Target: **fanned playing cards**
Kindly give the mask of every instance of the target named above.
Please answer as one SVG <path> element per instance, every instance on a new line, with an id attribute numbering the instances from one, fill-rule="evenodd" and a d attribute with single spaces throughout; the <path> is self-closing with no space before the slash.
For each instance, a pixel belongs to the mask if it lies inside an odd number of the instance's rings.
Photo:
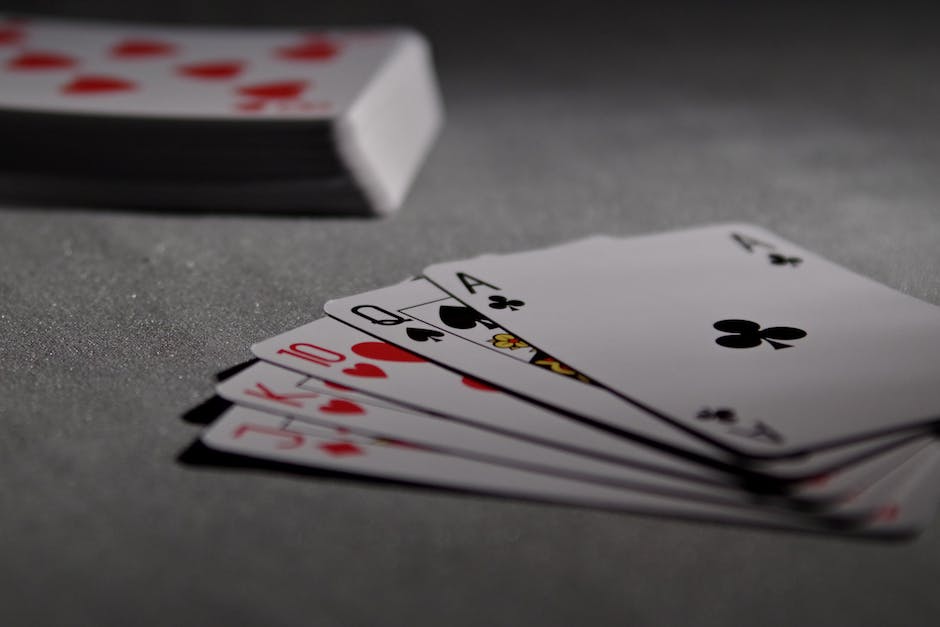
<path id="1" fill-rule="evenodd" d="M 380 28 L 354 30 L 196 28 L 0 17 L 0 118 L 7 148 L 0 159 L 0 177 L 7 192 L 46 200 L 168 208 L 326 211 L 336 213 L 386 213 L 399 208 L 443 120 L 428 44 L 418 33 L 406 29 Z"/>
<path id="2" fill-rule="evenodd" d="M 675 232 L 628 238 L 596 236 L 543 249 L 433 264 L 411 281 L 327 302 L 324 317 L 252 346 L 257 361 L 221 380 L 216 393 L 230 405 L 202 436 L 203 444 L 220 451 L 278 462 L 498 495 L 641 513 L 806 531 L 882 537 L 914 534 L 930 523 L 940 490 L 940 446 L 934 436 L 940 415 L 940 312 L 937 308 L 855 274 L 752 224 L 719 224 Z"/>

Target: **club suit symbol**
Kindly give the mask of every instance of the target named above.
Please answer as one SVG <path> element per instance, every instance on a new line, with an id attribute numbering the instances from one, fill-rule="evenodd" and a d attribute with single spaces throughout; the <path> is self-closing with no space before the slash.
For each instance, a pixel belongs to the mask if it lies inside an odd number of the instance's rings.
<path id="1" fill-rule="evenodd" d="M 509 309 L 514 312 L 526 304 L 524 301 L 513 299 L 508 299 L 507 297 L 499 295 L 489 296 L 490 303 L 488 307 L 495 309 Z"/>
<path id="2" fill-rule="evenodd" d="M 771 253 L 767 255 L 769 260 L 772 265 L 785 266 L 789 265 L 795 267 L 799 265 L 802 261 L 802 259 L 797 257 L 791 257 L 777 253 Z"/>
<path id="3" fill-rule="evenodd" d="M 791 341 L 800 339 L 808 335 L 804 330 L 792 327 L 769 327 L 763 330 L 757 322 L 737 319 L 728 319 L 716 322 L 713 326 L 716 330 L 731 334 L 722 336 L 715 340 L 717 344 L 729 348 L 741 349 L 758 347 L 765 341 L 776 350 L 792 347 L 792 344 L 786 344 L 779 340 Z"/>

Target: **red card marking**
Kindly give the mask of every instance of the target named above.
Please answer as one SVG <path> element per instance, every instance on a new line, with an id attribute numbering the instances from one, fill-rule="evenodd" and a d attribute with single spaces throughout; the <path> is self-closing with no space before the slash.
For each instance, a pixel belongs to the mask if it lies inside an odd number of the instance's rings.
<path id="1" fill-rule="evenodd" d="M 359 405 L 353 402 L 341 399 L 333 399 L 328 403 L 319 407 L 319 410 L 325 413 L 342 414 L 358 414 L 365 413 L 365 410 Z"/>
<path id="2" fill-rule="evenodd" d="M 401 362 L 425 362 L 426 360 L 419 356 L 391 344 L 383 342 L 372 341 L 359 343 L 351 347 L 352 352 L 363 357 L 384 361 Z"/>
<path id="3" fill-rule="evenodd" d="M 268 99 L 286 99 L 297 98 L 309 85 L 309 81 L 282 81 L 278 82 L 274 82 L 251 85 L 237 88 L 240 95 Z"/>
<path id="4" fill-rule="evenodd" d="M 344 391 L 353 391 L 353 388 L 348 387 L 340 384 L 329 381 L 323 381 L 324 385 L 330 388 L 339 390 Z"/>
<path id="5" fill-rule="evenodd" d="M 12 70 L 24 71 L 39 70 L 46 70 L 70 68 L 77 64 L 76 59 L 70 56 L 58 53 L 50 52 L 40 52 L 24 52 L 8 61 L 7 67 Z"/>
<path id="6" fill-rule="evenodd" d="M 119 78 L 104 76 L 89 76 L 78 76 L 73 81 L 61 87 L 62 92 L 68 95 L 86 95 L 109 94 L 120 92 L 135 90 L 137 86 L 134 82 Z"/>
<path id="7" fill-rule="evenodd" d="M 220 80 L 232 78 L 237 76 L 243 72 L 245 65 L 243 61 L 215 61 L 211 62 L 206 62 L 181 65 L 177 67 L 178 73 L 184 76 L 192 78 L 212 80 Z"/>
<path id="8" fill-rule="evenodd" d="M 499 390 L 478 380 L 470 377 L 463 377 L 461 382 L 468 387 L 479 390 L 484 391 L 491 392 L 495 392 Z"/>
<path id="9" fill-rule="evenodd" d="M 128 39 L 114 45 L 111 49 L 111 55 L 118 58 L 135 59 L 166 56 L 176 53 L 176 47 L 172 44 L 160 40 Z"/>
<path id="10" fill-rule="evenodd" d="M 15 26 L 0 26 L 0 46 L 5 45 L 14 45 L 19 43 L 25 38 L 25 33 L 21 27 Z"/>
<path id="11" fill-rule="evenodd" d="M 301 399 L 308 399 L 317 398 L 320 394 L 313 392 L 290 393 L 284 394 L 275 392 L 263 383 L 259 382 L 255 384 L 255 388 L 248 388 L 242 391 L 244 394 L 275 402 L 282 403 L 290 406 L 299 408 L 303 407 L 303 403 Z"/>
<path id="12" fill-rule="evenodd" d="M 343 373 L 353 376 L 376 378 L 387 378 L 387 374 L 380 368 L 371 364 L 361 363 L 357 363 L 354 367 L 343 369 Z"/>
<path id="13" fill-rule="evenodd" d="M 364 453 L 359 447 L 354 444 L 347 442 L 335 442 L 333 443 L 328 443 L 320 444 L 319 448 L 324 451 L 333 456 L 339 457 L 353 455 L 360 455 Z"/>
<path id="14" fill-rule="evenodd" d="M 890 522 L 896 520 L 900 514 L 900 506 L 893 503 L 892 504 L 888 504 L 881 507 L 877 510 L 874 516 L 874 520 L 880 522 Z"/>
<path id="15" fill-rule="evenodd" d="M 325 61 L 333 58 L 339 51 L 339 46 L 336 44 L 327 40 L 313 40 L 293 46 L 278 48 L 276 52 L 278 57 L 282 59 L 294 61 Z"/>
<path id="16" fill-rule="evenodd" d="M 305 443 L 305 437 L 301 434 L 297 433 L 260 425 L 245 423 L 238 426 L 232 433 L 233 438 L 238 439 L 242 437 L 247 433 L 258 433 L 279 438 L 282 438 L 276 446 L 279 449 L 291 449 L 299 447 Z"/>

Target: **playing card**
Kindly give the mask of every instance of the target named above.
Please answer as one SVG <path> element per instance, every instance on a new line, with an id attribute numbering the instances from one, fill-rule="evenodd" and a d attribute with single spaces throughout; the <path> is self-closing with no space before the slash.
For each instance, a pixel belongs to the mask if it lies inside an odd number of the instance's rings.
<path id="1" fill-rule="evenodd" d="M 865 519 L 891 518 L 897 515 L 897 510 L 901 508 L 916 510 L 926 507 L 935 508 L 936 498 L 940 493 L 940 488 L 932 483 L 936 478 L 924 474 L 925 470 L 933 468 L 935 459 L 940 453 L 936 439 L 932 438 L 924 438 L 912 446 L 913 453 L 872 483 L 861 487 L 828 510 L 823 511 L 821 515 L 832 516 L 829 512 L 836 512 L 840 520 L 851 520 L 856 517 Z M 926 504 L 919 503 L 926 499 Z"/>
<path id="2" fill-rule="evenodd" d="M 666 455 L 650 447 L 610 435 L 606 432 L 514 397 L 475 379 L 441 368 L 419 356 L 383 342 L 331 318 L 323 318 L 251 346 L 252 352 L 261 359 L 308 375 L 378 396 L 417 410 L 575 453 L 695 480 L 702 477 L 702 467 L 694 461 L 673 455 Z"/>
<path id="3" fill-rule="evenodd" d="M 326 317 L 255 345 L 251 349 L 260 358 L 325 381 L 332 386 L 319 392 L 335 392 L 338 384 L 347 397 L 365 405 L 374 403 L 366 395 L 352 396 L 349 387 L 402 403 L 414 410 L 424 410 L 436 416 L 522 438 L 566 451 L 628 466 L 623 472 L 642 470 L 666 474 L 675 478 L 724 486 L 747 480 L 752 490 L 773 493 L 782 492 L 795 502 L 828 506 L 865 487 L 878 477 L 869 470 L 870 465 L 879 466 L 883 473 L 892 467 L 875 457 L 844 471 L 791 486 L 769 483 L 742 470 L 726 466 L 711 468 L 681 456 L 666 454 L 657 449 L 614 437 L 498 391 L 475 380 L 440 368 L 413 354 L 396 348 Z M 253 400 L 257 403 L 264 391 L 256 390 Z M 901 456 L 892 459 L 895 465 L 905 458 Z"/>
<path id="4" fill-rule="evenodd" d="M 905 465 L 909 472 L 912 467 L 907 463 L 936 441 L 932 435 L 923 435 L 891 448 L 884 452 L 868 456 L 862 460 L 847 466 L 838 471 L 825 474 L 791 485 L 789 495 L 797 502 L 827 506 L 852 500 Z"/>
<path id="5" fill-rule="evenodd" d="M 290 419 L 236 406 L 227 412 L 203 434 L 202 441 L 209 447 L 223 451 L 305 466 L 480 492 L 643 513 L 820 532 L 834 529 L 827 521 L 790 513 L 747 507 L 731 507 L 636 492 L 467 459 L 412 447 L 406 444 L 378 441 L 371 442 L 342 433 L 327 435 L 321 429 Z M 890 515 L 878 514 L 869 522 L 841 530 L 868 535 L 902 535 L 918 531 L 924 524 L 923 511 L 913 506 L 909 515 L 906 506 L 893 503 Z M 936 461 L 923 465 L 916 486 L 905 486 L 908 491 L 925 485 L 924 477 L 936 474 Z"/>
<path id="6" fill-rule="evenodd" d="M 435 283 L 514 334 L 529 341 L 650 412 L 748 456 L 772 458 L 796 454 L 904 429 L 922 428 L 937 419 L 940 406 L 938 359 L 940 352 L 940 317 L 936 308 L 859 276 L 752 225 L 725 224 L 684 231 L 615 241 L 585 241 L 530 253 L 485 257 L 430 266 L 424 273 Z"/>
<path id="7" fill-rule="evenodd" d="M 42 112 L 251 120 L 279 118 L 325 119 L 349 108 L 381 66 L 400 46 L 421 45 L 420 38 L 406 30 L 331 31 L 174 27 L 42 19 L 0 20 L 0 31 L 7 33 L 6 45 L 0 44 L 0 107 Z"/>
<path id="8" fill-rule="evenodd" d="M 722 464 L 739 464 L 738 456 L 705 440 L 630 403 L 536 347 L 509 332 L 481 313 L 465 305 L 425 279 L 418 279 L 389 287 L 327 302 L 324 310 L 332 316 L 379 338 L 530 400 L 590 422 L 611 428 L 642 441 L 651 442 Z M 875 440 L 826 450 L 811 456 L 751 463 L 751 470 L 779 479 L 797 479 L 818 475 L 885 451 L 918 436 L 899 434 Z M 594 242 L 612 244 L 611 238 L 593 238 Z"/>
<path id="9" fill-rule="evenodd" d="M 748 497 L 721 473 L 705 470 L 701 481 L 683 480 L 568 452 L 466 425 L 449 419 L 364 402 L 361 396 L 355 401 L 343 396 L 341 391 L 325 392 L 322 382 L 296 372 L 265 363 L 258 363 L 218 385 L 217 392 L 226 399 L 266 411 L 345 428 L 371 436 L 398 439 L 448 453 L 511 465 L 518 465 L 542 472 L 571 476 L 580 479 L 617 484 L 638 489 L 741 502 Z M 710 478 L 712 486 L 704 483 Z"/>
<path id="10" fill-rule="evenodd" d="M 400 28 L 334 30 L 205 28 L 0 17 L 0 112 L 10 150 L 0 157 L 0 170 L 19 175 L 0 182 L 1 190 L 27 199 L 178 208 L 285 211 L 318 209 L 338 213 L 391 211 L 399 206 L 442 123 L 443 115 L 427 42 L 417 33 Z"/>
<path id="11" fill-rule="evenodd" d="M 369 436 L 400 440 L 446 453 L 535 470 L 545 473 L 648 491 L 735 504 L 770 502 L 771 496 L 744 491 L 734 477 L 713 469 L 702 468 L 695 480 L 681 479 L 571 453 L 473 427 L 444 418 L 394 407 L 361 394 L 353 394 L 328 386 L 322 381 L 261 361 L 217 385 L 217 393 L 232 402 L 319 425 L 338 427 Z M 899 451 L 880 457 L 878 469 L 865 469 L 866 463 L 829 480 L 827 495 L 821 485 L 806 490 L 808 498 L 798 491 L 790 494 L 794 505 L 824 501 L 843 501 L 865 490 L 878 478 L 926 445 L 927 441 L 919 441 L 916 447 L 901 447 Z M 853 473 L 859 476 L 855 482 L 840 475 Z M 776 502 L 782 506 L 788 505 L 781 497 Z"/>

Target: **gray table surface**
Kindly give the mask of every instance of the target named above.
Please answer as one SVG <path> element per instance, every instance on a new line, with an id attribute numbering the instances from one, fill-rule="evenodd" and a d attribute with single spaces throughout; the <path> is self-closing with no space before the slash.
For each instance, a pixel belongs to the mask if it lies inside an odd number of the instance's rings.
<path id="1" fill-rule="evenodd" d="M 882 544 L 670 520 L 353 479 L 331 474 L 300 476 L 268 471 L 184 465 L 176 459 L 201 430 L 180 415 L 212 393 L 212 374 L 249 357 L 249 344 L 317 317 L 324 300 L 393 283 L 431 263 L 489 251 L 513 251 L 598 232 L 629 235 L 724 220 L 753 220 L 852 269 L 927 301 L 940 305 L 940 51 L 927 15 L 899 9 L 890 15 L 803 5 L 738 14 L 737 7 L 664 6 L 606 14 L 580 4 L 456 4 L 429 12 L 416 1 L 378 7 L 365 3 L 159 4 L 140 11 L 116 2 L 23 2 L 13 8 L 101 16 L 240 23 L 319 23 L 406 22 L 424 29 L 435 43 L 448 112 L 447 126 L 400 213 L 388 219 L 198 215 L 0 204 L 0 621 L 1 625 L 642 625 L 929 625 L 940 615 L 940 520 L 914 542 Z"/>

